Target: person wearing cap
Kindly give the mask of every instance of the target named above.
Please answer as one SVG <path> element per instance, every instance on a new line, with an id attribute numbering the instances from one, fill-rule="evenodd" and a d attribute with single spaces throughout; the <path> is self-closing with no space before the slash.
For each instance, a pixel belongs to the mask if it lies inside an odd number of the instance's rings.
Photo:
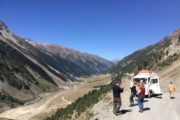
<path id="1" fill-rule="evenodd" d="M 143 111 L 144 105 L 143 107 L 143 102 L 145 95 L 145 88 L 143 82 L 144 81 L 140 81 L 140 83 L 138 83 L 138 88 L 139 88 L 137 92 L 138 99 L 138 103 L 139 111 L 140 112 L 142 113 Z"/>
<path id="2" fill-rule="evenodd" d="M 120 113 L 119 109 L 120 109 L 122 103 L 121 102 L 121 95 L 120 95 L 123 91 L 123 86 L 122 88 L 121 80 L 119 80 L 119 82 L 118 80 L 114 86 L 113 84 L 113 112 L 117 117 L 118 113 Z"/>

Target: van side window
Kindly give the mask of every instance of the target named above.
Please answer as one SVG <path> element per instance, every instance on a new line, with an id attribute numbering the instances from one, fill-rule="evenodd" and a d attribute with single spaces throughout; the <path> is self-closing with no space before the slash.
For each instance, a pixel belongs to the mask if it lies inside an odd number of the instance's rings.
<path id="1" fill-rule="evenodd" d="M 157 79 L 153 79 L 151 80 L 152 84 L 154 84 L 158 83 L 158 80 Z"/>

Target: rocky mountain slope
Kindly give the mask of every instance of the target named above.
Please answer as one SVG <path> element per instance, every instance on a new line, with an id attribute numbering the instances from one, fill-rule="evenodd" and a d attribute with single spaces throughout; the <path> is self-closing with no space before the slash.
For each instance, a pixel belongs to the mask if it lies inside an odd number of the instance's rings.
<path id="1" fill-rule="evenodd" d="M 178 29 L 171 34 L 163 39 L 159 42 L 153 45 L 148 46 L 133 53 L 129 55 L 120 61 L 117 66 L 113 67 L 111 70 L 111 72 L 118 74 L 121 72 L 126 73 L 136 73 L 139 71 L 137 70 L 146 69 L 150 69 L 154 70 L 164 66 L 168 65 L 174 61 L 179 57 L 180 51 L 180 29 Z"/>
<path id="2" fill-rule="evenodd" d="M 0 89 L 0 107 L 8 105 L 13 106 L 16 104 L 22 104 L 26 101 L 31 100 L 37 97 L 41 93 L 45 91 L 51 91 L 63 86 L 66 82 L 75 81 L 75 76 L 83 76 L 102 73 L 114 64 L 98 56 L 81 53 L 77 51 L 62 47 L 58 46 L 48 45 L 39 44 L 20 37 L 12 33 L 4 23 L 0 20 Z"/>

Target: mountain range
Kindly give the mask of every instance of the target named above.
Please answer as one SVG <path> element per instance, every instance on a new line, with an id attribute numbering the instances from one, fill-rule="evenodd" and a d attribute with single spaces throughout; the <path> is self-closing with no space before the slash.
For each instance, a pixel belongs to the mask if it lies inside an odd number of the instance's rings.
<path id="1" fill-rule="evenodd" d="M 0 106 L 4 106 L 9 105 L 13 106 L 17 104 L 22 104 L 27 101 L 31 100 L 37 97 L 40 93 L 48 91 L 53 91 L 61 87 L 67 83 L 71 82 L 76 81 L 76 77 L 83 76 L 87 76 L 104 72 L 114 64 L 112 62 L 100 57 L 96 55 L 92 55 L 87 53 L 82 53 L 78 51 L 61 46 L 57 45 L 51 45 L 39 43 L 32 41 L 32 40 L 20 37 L 11 32 L 5 24 L 0 20 L 0 91 L 1 95 L 0 96 Z"/>

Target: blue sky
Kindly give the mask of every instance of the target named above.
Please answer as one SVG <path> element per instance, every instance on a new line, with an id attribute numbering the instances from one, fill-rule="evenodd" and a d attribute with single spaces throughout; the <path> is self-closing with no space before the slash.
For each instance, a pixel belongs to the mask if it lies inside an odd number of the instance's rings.
<path id="1" fill-rule="evenodd" d="M 112 60 L 118 58 L 122 58 L 139 49 L 151 44 L 155 43 L 159 41 L 174 31 L 175 29 L 180 28 L 180 0 L 0 0 L 0 19 L 4 21 L 8 25 L 9 29 L 19 36 L 32 39 L 32 40 L 44 43 L 53 44 L 57 44 L 80 51 L 98 55 L 107 59 Z"/>

